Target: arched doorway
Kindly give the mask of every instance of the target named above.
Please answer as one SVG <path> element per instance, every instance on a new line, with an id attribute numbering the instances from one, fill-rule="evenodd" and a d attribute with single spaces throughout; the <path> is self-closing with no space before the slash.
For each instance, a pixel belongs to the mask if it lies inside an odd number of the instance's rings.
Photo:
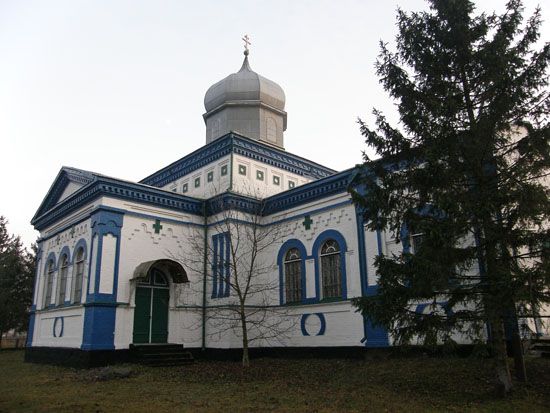
<path id="1" fill-rule="evenodd" d="M 139 265 L 134 272 L 133 281 L 137 282 L 135 296 L 134 322 L 133 329 L 133 343 L 137 344 L 150 343 L 167 343 L 168 337 L 168 323 L 169 309 L 170 287 L 169 280 L 175 283 L 187 282 L 187 276 L 180 264 L 170 260 L 158 260 L 144 263 Z"/>

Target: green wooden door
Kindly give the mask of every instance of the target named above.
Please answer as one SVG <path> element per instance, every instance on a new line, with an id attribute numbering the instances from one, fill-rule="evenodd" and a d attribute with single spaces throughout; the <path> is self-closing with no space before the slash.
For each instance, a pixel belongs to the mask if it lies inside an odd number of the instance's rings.
<path id="1" fill-rule="evenodd" d="M 150 328 L 151 322 L 150 318 L 151 312 L 151 301 L 152 289 L 148 287 L 136 287 L 134 318 L 133 339 L 133 343 L 150 343 Z"/>
<path id="2" fill-rule="evenodd" d="M 151 343 L 166 343 L 168 336 L 168 313 L 169 293 L 169 289 L 163 289 L 155 288 L 153 291 L 152 316 L 151 329 Z"/>

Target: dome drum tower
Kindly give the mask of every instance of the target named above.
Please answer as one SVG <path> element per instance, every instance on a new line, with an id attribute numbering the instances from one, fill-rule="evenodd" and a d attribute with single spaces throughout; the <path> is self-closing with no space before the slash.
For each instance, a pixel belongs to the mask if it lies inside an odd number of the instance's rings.
<path id="1" fill-rule="evenodd" d="M 284 110 L 285 100 L 284 92 L 278 84 L 252 71 L 248 61 L 248 50 L 246 50 L 244 60 L 241 69 L 211 86 L 206 93 L 204 100 L 206 112 L 203 116 L 206 126 L 206 140 L 207 144 L 221 137 L 230 132 L 236 132 L 247 137 L 284 149 L 283 133 L 287 126 L 287 114 Z"/>

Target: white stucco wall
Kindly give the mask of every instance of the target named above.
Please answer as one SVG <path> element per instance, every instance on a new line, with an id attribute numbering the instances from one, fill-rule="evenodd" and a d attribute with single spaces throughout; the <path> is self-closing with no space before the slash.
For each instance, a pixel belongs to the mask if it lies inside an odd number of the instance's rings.
<path id="1" fill-rule="evenodd" d="M 62 347 L 68 347 L 79 348 L 82 342 L 84 308 L 82 303 L 86 301 L 86 288 L 88 281 L 88 268 L 91 239 L 90 220 L 81 218 L 89 213 L 91 206 L 87 206 L 71 214 L 59 222 L 43 231 L 40 238 L 45 238 L 41 245 L 42 250 L 41 259 L 38 264 L 37 275 L 35 286 L 34 303 L 36 307 L 33 337 L 33 346 Z M 81 303 L 75 304 L 73 294 L 75 270 L 74 260 L 75 248 L 81 241 L 85 241 L 85 257 Z M 70 302 L 62 304 L 56 302 L 59 291 L 58 286 L 60 269 L 59 264 L 61 251 L 69 251 L 69 263 L 65 294 L 65 300 Z M 46 274 L 49 257 L 54 257 L 56 268 L 54 276 L 50 303 L 45 303 Z M 54 307 L 45 308 L 49 305 Z M 57 233 L 62 228 L 66 228 Z"/>

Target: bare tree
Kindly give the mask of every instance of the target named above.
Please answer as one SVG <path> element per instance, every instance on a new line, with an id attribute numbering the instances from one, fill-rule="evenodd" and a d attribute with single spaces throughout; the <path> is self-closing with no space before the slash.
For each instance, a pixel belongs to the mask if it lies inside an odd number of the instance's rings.
<path id="1" fill-rule="evenodd" d="M 189 241 L 190 254 L 174 257 L 195 272 L 203 274 L 203 279 L 191 281 L 192 291 L 206 294 L 207 282 L 212 289 L 212 299 L 219 303 L 203 306 L 203 318 L 201 327 L 205 330 L 206 321 L 212 331 L 203 331 L 203 336 L 220 338 L 229 334 L 233 334 L 242 340 L 242 363 L 244 367 L 249 366 L 249 348 L 253 342 L 259 342 L 264 345 L 281 344 L 296 324 L 295 318 L 289 314 L 288 309 L 279 305 L 279 278 L 276 274 L 276 257 L 274 253 L 285 235 L 284 226 L 276 225 L 267 225 L 263 223 L 264 202 L 255 198 L 244 197 L 237 195 L 224 196 L 219 195 L 208 202 L 210 218 L 204 220 L 206 230 L 197 228 Z"/>

